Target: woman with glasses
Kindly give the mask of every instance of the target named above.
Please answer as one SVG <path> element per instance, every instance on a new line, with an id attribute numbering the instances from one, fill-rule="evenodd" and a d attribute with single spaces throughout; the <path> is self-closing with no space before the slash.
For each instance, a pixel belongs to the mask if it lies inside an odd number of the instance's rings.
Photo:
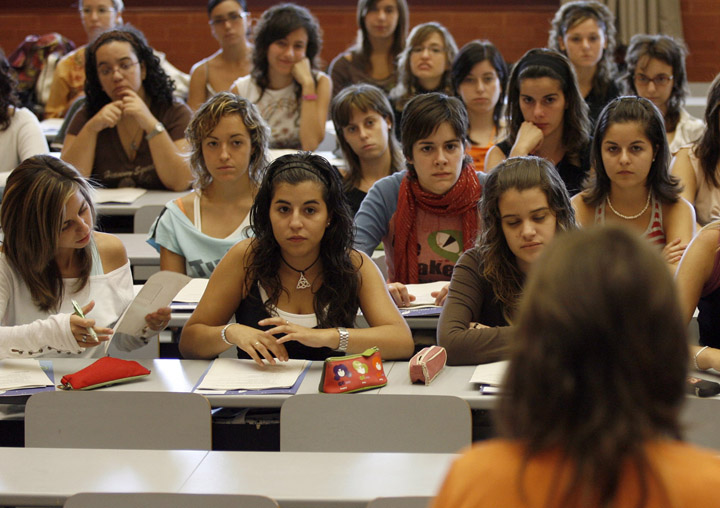
<path id="1" fill-rule="evenodd" d="M 623 78 L 626 93 L 647 98 L 654 103 L 664 116 L 666 132 L 671 154 L 674 155 L 681 147 L 694 142 L 701 136 L 704 128 L 703 121 L 691 116 L 683 107 L 688 90 L 685 66 L 685 57 L 687 52 L 683 44 L 666 35 L 651 35 L 639 34 L 632 37 L 626 55 L 627 71 Z"/>
<path id="2" fill-rule="evenodd" d="M 395 86 L 397 77 L 396 59 L 404 48 L 409 16 L 406 0 L 359 0 L 357 7 L 357 23 L 359 27 L 356 43 L 347 50 L 336 57 L 329 66 L 329 71 L 333 84 L 333 97 L 346 87 L 353 84 L 364 83 L 375 85 L 387 93 Z"/>
<path id="3" fill-rule="evenodd" d="M 220 49 L 212 55 L 194 64 L 191 70 L 190 87 L 188 98 L 188 104 L 194 112 L 202 103 L 220 91 L 229 90 L 235 80 L 240 77 L 249 74 L 252 69 L 251 56 L 252 48 L 246 37 L 248 28 L 247 19 L 249 14 L 246 10 L 246 0 L 209 0 L 207 8 L 211 32 L 220 45 Z"/>
<path id="4" fill-rule="evenodd" d="M 188 150 L 184 132 L 192 114 L 187 105 L 173 98 L 173 82 L 162 69 L 142 33 L 130 26 L 102 33 L 87 49 L 85 92 L 88 101 L 74 116 L 69 127 L 61 157 L 75 166 L 84 177 L 92 177 L 107 187 L 140 187 L 148 189 L 168 189 L 178 191 L 187 189 L 191 180 L 189 165 L 183 154 Z"/>

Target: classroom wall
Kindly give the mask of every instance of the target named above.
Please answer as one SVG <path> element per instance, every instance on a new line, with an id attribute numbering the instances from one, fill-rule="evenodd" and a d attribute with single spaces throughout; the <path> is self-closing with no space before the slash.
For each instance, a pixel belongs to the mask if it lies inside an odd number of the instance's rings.
<path id="1" fill-rule="evenodd" d="M 451 30 L 459 46 L 475 38 L 487 38 L 494 42 L 509 61 L 517 60 L 528 48 L 546 45 L 547 31 L 554 9 L 546 7 L 515 9 L 506 8 L 472 9 L 465 7 L 453 7 L 451 1 L 449 6 L 440 11 L 424 7 L 411 8 L 411 25 L 432 20 L 439 21 Z M 217 42 L 211 37 L 203 2 L 198 2 L 201 6 L 196 9 L 180 8 L 161 9 L 132 7 L 125 10 L 124 19 L 144 31 L 151 44 L 157 49 L 165 52 L 171 62 L 186 73 L 193 63 L 217 50 Z M 681 0 L 684 30 L 690 53 L 687 62 L 688 75 L 691 81 L 710 81 L 720 70 L 720 62 L 717 58 L 717 30 L 720 25 L 720 3 L 716 0 Z M 0 9 L 0 46 L 7 52 L 12 51 L 29 33 L 59 32 L 79 44 L 85 43 L 85 35 L 80 24 L 77 12 L 73 9 L 43 9 L 40 16 L 37 9 L 29 9 L 4 7 Z M 355 2 L 348 0 L 348 7 L 314 7 L 313 11 L 324 29 L 324 46 L 321 56 L 325 64 L 352 42 L 355 32 Z"/>

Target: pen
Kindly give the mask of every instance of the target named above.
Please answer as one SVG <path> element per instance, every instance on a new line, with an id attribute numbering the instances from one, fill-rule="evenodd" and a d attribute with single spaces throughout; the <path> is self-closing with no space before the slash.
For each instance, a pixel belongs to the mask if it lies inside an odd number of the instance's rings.
<path id="1" fill-rule="evenodd" d="M 84 319 L 86 318 L 81 308 L 78 303 L 74 300 L 72 300 L 72 304 L 74 309 L 74 314 Z M 93 342 L 99 342 L 99 340 L 96 333 L 92 327 L 87 327 L 86 329 L 91 337 Z"/>

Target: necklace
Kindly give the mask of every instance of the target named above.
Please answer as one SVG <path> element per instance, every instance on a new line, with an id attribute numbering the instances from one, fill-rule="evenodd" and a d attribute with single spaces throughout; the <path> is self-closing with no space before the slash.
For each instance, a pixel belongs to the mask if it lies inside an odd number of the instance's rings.
<path id="1" fill-rule="evenodd" d="M 638 214 L 630 216 L 619 213 L 613 206 L 610 200 L 609 194 L 606 198 L 607 203 L 614 214 L 623 219 L 628 220 L 632 220 L 636 219 L 645 213 L 649 206 L 651 199 L 651 193 L 649 190 L 645 206 Z"/>
<path id="2" fill-rule="evenodd" d="M 281 254 L 280 256 L 283 262 L 290 268 L 296 272 L 301 273 L 296 286 L 296 289 L 306 289 L 311 287 L 310 283 L 305 276 L 305 272 L 314 266 L 320 258 L 320 253 L 318 256 L 309 266 L 304 269 L 300 270 L 294 267 L 287 262 Z"/>

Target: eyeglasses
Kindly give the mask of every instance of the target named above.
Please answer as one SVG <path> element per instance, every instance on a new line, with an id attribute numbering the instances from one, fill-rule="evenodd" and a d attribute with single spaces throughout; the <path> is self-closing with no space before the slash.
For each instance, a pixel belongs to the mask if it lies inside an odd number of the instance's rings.
<path id="1" fill-rule="evenodd" d="M 415 46 L 410 49 L 411 53 L 418 54 L 424 53 L 427 49 L 432 55 L 438 55 L 444 52 L 445 50 L 444 48 L 437 46 Z"/>
<path id="2" fill-rule="evenodd" d="M 245 19 L 249 16 L 249 12 L 241 11 L 228 14 L 227 17 L 215 17 L 208 21 L 209 25 L 214 26 L 223 25 L 227 22 L 230 22 L 232 24 L 236 24 Z"/>
<path id="3" fill-rule="evenodd" d="M 85 17 L 90 17 L 93 13 L 97 13 L 98 17 L 103 17 L 108 16 L 112 13 L 116 11 L 114 7 L 106 7 L 102 6 L 95 9 L 90 7 L 83 7 L 80 11 L 81 15 Z"/>
<path id="4" fill-rule="evenodd" d="M 107 77 L 115 74 L 115 72 L 119 70 L 123 75 L 128 75 L 136 65 L 140 62 L 127 59 L 122 61 L 118 65 L 112 66 L 103 64 L 98 67 L 98 74 L 102 77 Z"/>
<path id="5" fill-rule="evenodd" d="M 664 74 L 660 74 L 652 78 L 649 77 L 643 74 L 635 74 L 634 79 L 636 84 L 646 86 L 651 82 L 657 87 L 662 87 L 666 86 L 673 80 L 674 76 Z"/>

